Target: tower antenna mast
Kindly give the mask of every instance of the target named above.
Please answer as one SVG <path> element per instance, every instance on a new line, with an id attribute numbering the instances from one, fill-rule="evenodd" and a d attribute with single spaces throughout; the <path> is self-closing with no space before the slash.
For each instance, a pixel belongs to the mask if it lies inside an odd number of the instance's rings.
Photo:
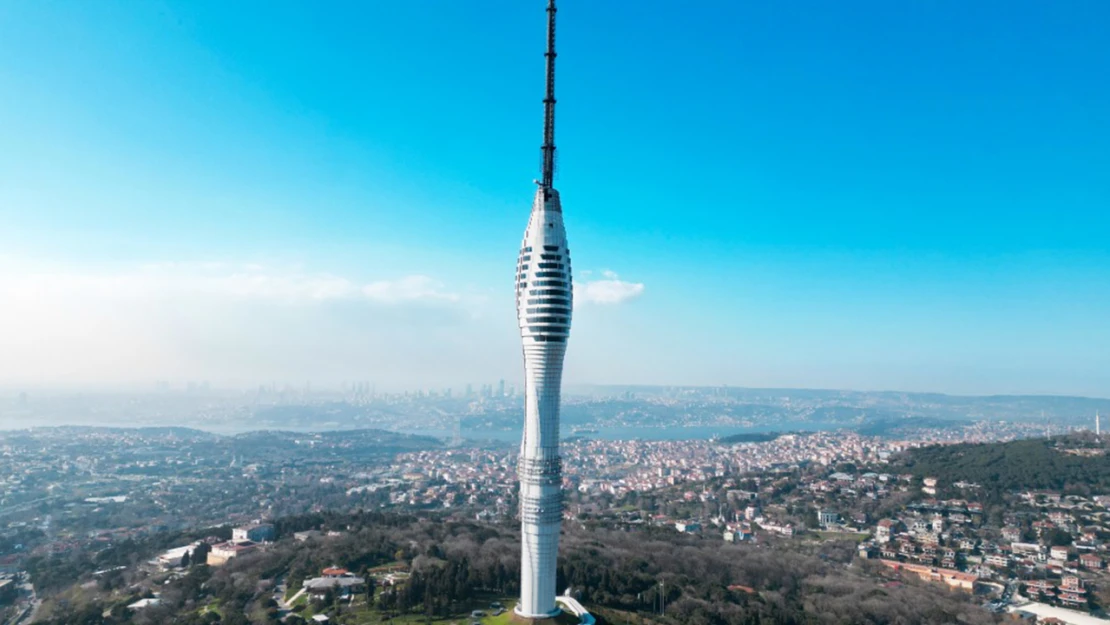
<path id="1" fill-rule="evenodd" d="M 556 11 L 555 0 L 549 0 L 547 8 L 548 19 L 546 61 L 546 90 L 544 102 L 544 143 L 542 147 L 542 178 L 541 185 L 545 192 L 545 200 L 548 192 L 553 188 L 553 182 L 555 166 L 555 61 L 556 56 L 555 45 L 555 25 Z"/>

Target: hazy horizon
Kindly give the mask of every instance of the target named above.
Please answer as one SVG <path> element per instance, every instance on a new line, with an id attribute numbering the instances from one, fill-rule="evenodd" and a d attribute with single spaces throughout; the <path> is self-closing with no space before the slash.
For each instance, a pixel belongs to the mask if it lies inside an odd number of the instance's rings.
<path id="1" fill-rule="evenodd" d="M 238 385 L 216 383 L 209 379 L 186 380 L 162 380 L 146 382 L 80 386 L 0 385 L 0 400 L 31 400 L 42 397 L 155 395 L 210 396 L 254 396 L 261 392 L 268 395 L 290 395 L 292 399 L 323 395 L 328 396 L 343 394 L 353 397 L 358 394 L 353 385 L 368 384 L 367 396 L 385 397 L 423 394 L 426 398 L 466 399 L 465 392 L 469 386 L 477 399 L 484 385 L 494 389 L 503 380 L 512 398 L 523 399 L 523 389 L 519 380 L 508 379 L 484 380 L 441 386 L 382 387 L 368 380 L 344 380 L 332 385 L 315 383 L 310 380 L 302 382 L 273 380 Z M 734 392 L 801 393 L 835 393 L 869 395 L 939 396 L 960 399 L 1026 398 L 1036 400 L 1069 399 L 1110 401 L 1110 396 L 1039 393 L 950 393 L 926 390 L 808 387 L 753 387 L 738 385 L 702 385 L 574 383 L 564 385 L 563 395 L 576 398 L 603 398 L 627 392 L 641 392 L 652 396 L 663 391 L 700 391 L 717 390 Z"/>

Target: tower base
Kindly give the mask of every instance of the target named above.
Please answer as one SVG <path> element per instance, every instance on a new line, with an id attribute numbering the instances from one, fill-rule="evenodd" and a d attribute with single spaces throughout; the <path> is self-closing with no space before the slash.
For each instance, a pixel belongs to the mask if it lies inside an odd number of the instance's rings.
<path id="1" fill-rule="evenodd" d="M 555 608 L 551 613 L 531 615 L 520 612 L 519 605 L 513 608 L 514 617 L 518 617 L 521 619 L 526 619 L 526 622 L 530 622 L 534 623 L 542 619 L 553 619 L 559 616 L 563 613 L 561 609 Z"/>
<path id="2" fill-rule="evenodd" d="M 579 619 L 568 613 L 557 610 L 548 616 L 539 616 L 535 617 L 523 616 L 514 610 L 508 622 L 514 625 L 578 625 Z"/>

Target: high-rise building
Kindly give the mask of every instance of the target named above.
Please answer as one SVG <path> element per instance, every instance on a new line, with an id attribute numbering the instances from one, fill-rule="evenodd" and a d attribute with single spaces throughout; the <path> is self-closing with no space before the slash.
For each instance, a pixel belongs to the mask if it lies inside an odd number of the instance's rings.
<path id="1" fill-rule="evenodd" d="M 556 603 L 556 561 L 562 516 L 561 463 L 559 444 L 559 421 L 562 369 L 571 320 L 572 298 L 571 267 L 558 192 L 553 187 L 555 159 L 554 125 L 555 13 L 555 0 L 549 0 L 547 8 L 546 94 L 544 101 L 544 132 L 542 177 L 539 181 L 518 260 L 516 276 L 516 304 L 523 345 L 525 372 L 525 422 L 519 464 L 522 541 L 521 598 L 515 612 L 525 618 L 545 618 L 559 613 Z"/>

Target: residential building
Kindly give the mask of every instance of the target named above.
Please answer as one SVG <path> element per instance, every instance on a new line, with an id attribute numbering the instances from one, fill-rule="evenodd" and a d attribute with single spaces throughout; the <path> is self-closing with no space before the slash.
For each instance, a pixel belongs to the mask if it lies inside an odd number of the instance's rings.
<path id="1" fill-rule="evenodd" d="M 232 542 L 243 542 L 247 541 L 259 543 L 273 540 L 275 536 L 275 530 L 274 525 L 259 523 L 233 529 Z"/>
<path id="2" fill-rule="evenodd" d="M 257 547 L 256 543 L 249 541 L 230 541 L 213 545 L 207 557 L 207 564 L 211 566 L 220 566 L 227 563 L 229 560 L 254 551 Z"/>

